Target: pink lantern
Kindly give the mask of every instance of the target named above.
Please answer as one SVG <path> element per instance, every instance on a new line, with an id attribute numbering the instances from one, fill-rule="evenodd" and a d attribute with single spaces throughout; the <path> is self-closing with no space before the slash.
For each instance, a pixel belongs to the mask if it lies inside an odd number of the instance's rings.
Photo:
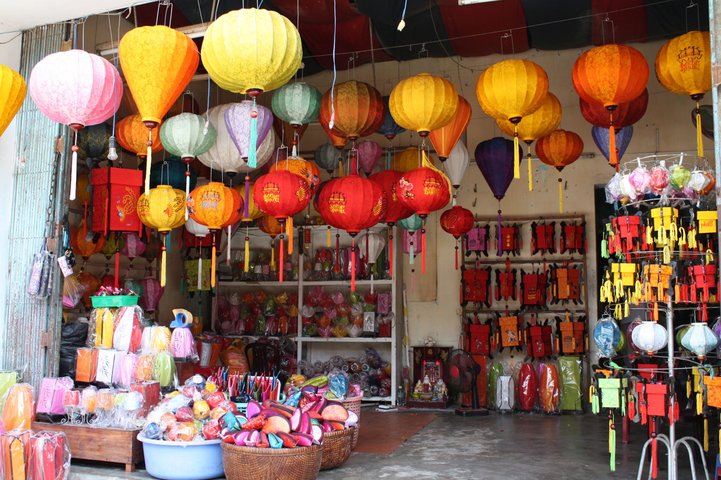
<path id="1" fill-rule="evenodd" d="M 142 279 L 140 283 L 143 287 L 143 295 L 140 299 L 141 307 L 147 312 L 155 312 L 158 307 L 160 298 L 163 294 L 164 288 L 160 286 L 160 282 L 155 278 L 149 276 Z"/>
<path id="2" fill-rule="evenodd" d="M 369 140 L 364 140 L 357 145 L 358 156 L 357 156 L 360 166 L 366 175 L 370 175 L 381 157 L 383 153 L 382 147 L 376 142 Z"/>
<path id="3" fill-rule="evenodd" d="M 142 256 L 146 249 L 146 244 L 139 238 L 137 234 L 133 233 L 125 233 L 125 240 L 122 248 L 121 249 L 121 254 L 129 258 L 132 262 L 135 257 Z"/>
<path id="4" fill-rule="evenodd" d="M 29 84 L 29 93 L 40 110 L 53 121 L 67 125 L 76 133 L 72 150 L 70 200 L 75 200 L 77 180 L 77 132 L 84 127 L 102 123 L 113 115 L 120 105 L 123 93 L 122 81 L 116 68 L 102 57 L 80 50 L 69 50 L 48 55 L 35 65 L 31 73 Z"/>

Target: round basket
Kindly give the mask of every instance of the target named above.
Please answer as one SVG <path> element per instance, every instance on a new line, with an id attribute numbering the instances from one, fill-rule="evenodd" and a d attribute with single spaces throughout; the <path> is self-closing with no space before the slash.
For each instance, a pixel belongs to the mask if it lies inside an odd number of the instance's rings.
<path id="1" fill-rule="evenodd" d="M 361 410 L 363 394 L 355 397 L 348 397 L 342 401 L 343 406 L 349 411 L 353 412 L 357 415 L 358 419 L 358 423 L 353 430 L 353 437 L 351 447 L 353 450 L 356 446 L 359 438 L 360 424 Z"/>
<path id="2" fill-rule="evenodd" d="M 323 436 L 322 451 L 322 461 L 320 469 L 325 470 L 336 468 L 344 464 L 350 456 L 352 448 L 352 443 L 354 432 L 358 427 L 357 426 L 346 429 L 327 433 Z"/>
<path id="3" fill-rule="evenodd" d="M 227 480 L 243 480 L 247 479 L 260 480 L 311 480 L 316 479 L 321 465 L 322 448 L 319 444 L 309 447 L 283 448 L 278 449 L 247 447 L 243 447 L 225 443 L 221 443 L 223 466 Z"/>

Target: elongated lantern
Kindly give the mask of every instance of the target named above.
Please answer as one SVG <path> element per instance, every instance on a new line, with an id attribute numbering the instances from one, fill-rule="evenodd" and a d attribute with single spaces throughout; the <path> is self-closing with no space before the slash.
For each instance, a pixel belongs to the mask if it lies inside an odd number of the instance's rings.
<path id="1" fill-rule="evenodd" d="M 76 196 L 77 174 L 77 132 L 86 126 L 102 123 L 113 115 L 120 105 L 123 89 L 119 73 L 112 64 L 100 56 L 76 49 L 48 55 L 35 65 L 31 73 L 28 87 L 31 97 L 40 110 L 53 121 L 64 124 L 74 131 L 74 144 L 72 148 L 70 200 L 74 200 Z"/>
<path id="2" fill-rule="evenodd" d="M 119 60 L 129 89 L 136 104 L 143 123 L 147 129 L 147 159 L 145 177 L 145 194 L 150 191 L 150 167 L 152 163 L 152 131 L 160 126 L 161 121 L 185 89 L 198 68 L 199 56 L 195 43 L 186 35 L 174 29 L 161 25 L 133 28 L 121 38 L 118 49 Z"/>
<path id="3" fill-rule="evenodd" d="M 27 89 L 26 83 L 24 79 L 19 73 L 4 65 L 0 64 L 0 137 L 2 135 L 19 110 L 26 95 Z"/>
<path id="4" fill-rule="evenodd" d="M 429 133 L 429 137 L 433 146 L 437 153 L 441 162 L 445 162 L 449 156 L 453 148 L 458 142 L 467 128 L 470 121 L 472 112 L 470 103 L 466 99 L 459 95 L 458 98 L 458 106 L 456 112 L 450 122 L 440 128 L 434 130 Z"/>
<path id="5" fill-rule="evenodd" d="M 458 253 L 459 247 L 458 241 L 461 237 L 470 231 L 473 227 L 475 219 L 471 211 L 461 206 L 455 205 L 451 209 L 444 211 L 440 218 L 440 223 L 443 230 L 452 235 L 456 241 L 455 248 L 455 267 L 458 271 L 459 263 Z"/>
<path id="6" fill-rule="evenodd" d="M 463 177 L 470 161 L 469 153 L 464 143 L 459 140 L 452 149 L 445 162 L 443 162 L 443 168 L 451 183 L 454 189 L 453 196 L 453 200 L 454 206 L 456 201 L 458 191 L 462 182 Z"/>
<path id="7" fill-rule="evenodd" d="M 543 137 L 536 142 L 536 154 L 542 162 L 557 169 L 559 173 L 558 183 L 559 203 L 559 212 L 563 214 L 563 180 L 560 174 L 564 168 L 577 160 L 583 152 L 583 142 L 580 136 L 573 132 L 560 129 L 552 132 L 550 135 Z"/>

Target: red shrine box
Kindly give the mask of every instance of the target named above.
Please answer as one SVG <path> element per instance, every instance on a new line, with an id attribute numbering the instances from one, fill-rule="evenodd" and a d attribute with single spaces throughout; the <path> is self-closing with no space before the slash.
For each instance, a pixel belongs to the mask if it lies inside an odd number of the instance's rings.
<path id="1" fill-rule="evenodd" d="M 141 233 L 142 225 L 138 216 L 136 207 L 143 181 L 143 172 L 139 170 L 110 167 L 91 170 L 91 183 L 93 187 L 92 231 L 106 236 L 109 231 L 120 232 L 134 232 Z"/>
<path id="2" fill-rule="evenodd" d="M 160 394 L 160 384 L 156 381 L 143 382 L 135 383 L 130 386 L 131 391 L 138 392 L 143 395 L 144 403 L 140 415 L 145 417 L 153 407 L 159 403 L 161 397 Z"/>

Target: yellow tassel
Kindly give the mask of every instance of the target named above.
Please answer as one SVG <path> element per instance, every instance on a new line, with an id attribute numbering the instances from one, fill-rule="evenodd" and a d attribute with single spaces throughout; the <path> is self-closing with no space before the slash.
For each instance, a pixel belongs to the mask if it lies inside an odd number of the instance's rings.
<path id="1" fill-rule="evenodd" d="M 520 166 L 519 147 L 518 128 L 516 125 L 514 135 L 514 179 L 520 179 Z"/>
<path id="2" fill-rule="evenodd" d="M 216 247 L 214 243 L 212 247 L 211 268 L 211 288 L 214 288 L 216 285 Z"/>
<path id="3" fill-rule="evenodd" d="M 701 115 L 698 104 L 697 102 L 696 115 L 696 130 L 697 152 L 697 156 L 700 158 L 704 158 L 703 138 L 702 133 L 702 128 Z"/>
<path id="4" fill-rule="evenodd" d="M 330 248 L 331 248 L 331 228 L 329 225 L 327 228 L 327 247 Z"/>
<path id="5" fill-rule="evenodd" d="M 527 162 L 528 182 L 528 190 L 529 192 L 533 191 L 533 177 L 532 160 L 532 156 L 530 152 L 530 144 L 529 146 L 529 150 L 527 158 Z"/>
<path id="6" fill-rule="evenodd" d="M 340 159 L 338 165 L 339 177 L 343 177 L 344 176 L 343 161 L 341 160 Z"/>
<path id="7" fill-rule="evenodd" d="M 166 261 L 167 253 L 165 249 L 162 250 L 161 259 L 161 274 L 160 283 L 161 287 L 165 287 L 166 283 Z"/>
<path id="8" fill-rule="evenodd" d="M 558 182 L 559 203 L 559 213 L 563 213 L 564 209 L 563 208 L 563 182 L 562 178 L 559 177 Z"/>
<path id="9" fill-rule="evenodd" d="M 704 433 L 703 444 L 704 452 L 708 452 L 709 448 L 709 441 L 708 422 L 708 418 L 704 416 Z"/>
<path id="10" fill-rule="evenodd" d="M 286 235 L 288 238 L 288 246 L 287 251 L 288 255 L 292 255 L 293 251 L 294 244 L 293 237 L 293 229 L 294 231 L 293 222 L 293 217 L 288 217 L 286 221 Z"/>
<path id="11" fill-rule="evenodd" d="M 146 157 L 145 180 L 145 194 L 148 195 L 150 188 L 150 176 L 152 160 L 152 129 L 148 129 L 148 137 Z"/>
<path id="12" fill-rule="evenodd" d="M 271 243 L 271 255 L 270 268 L 273 273 L 276 269 L 275 258 L 275 251 L 273 243 Z"/>
<path id="13" fill-rule="evenodd" d="M 249 238 L 246 234 L 244 248 L 244 272 L 249 272 L 250 254 Z"/>

